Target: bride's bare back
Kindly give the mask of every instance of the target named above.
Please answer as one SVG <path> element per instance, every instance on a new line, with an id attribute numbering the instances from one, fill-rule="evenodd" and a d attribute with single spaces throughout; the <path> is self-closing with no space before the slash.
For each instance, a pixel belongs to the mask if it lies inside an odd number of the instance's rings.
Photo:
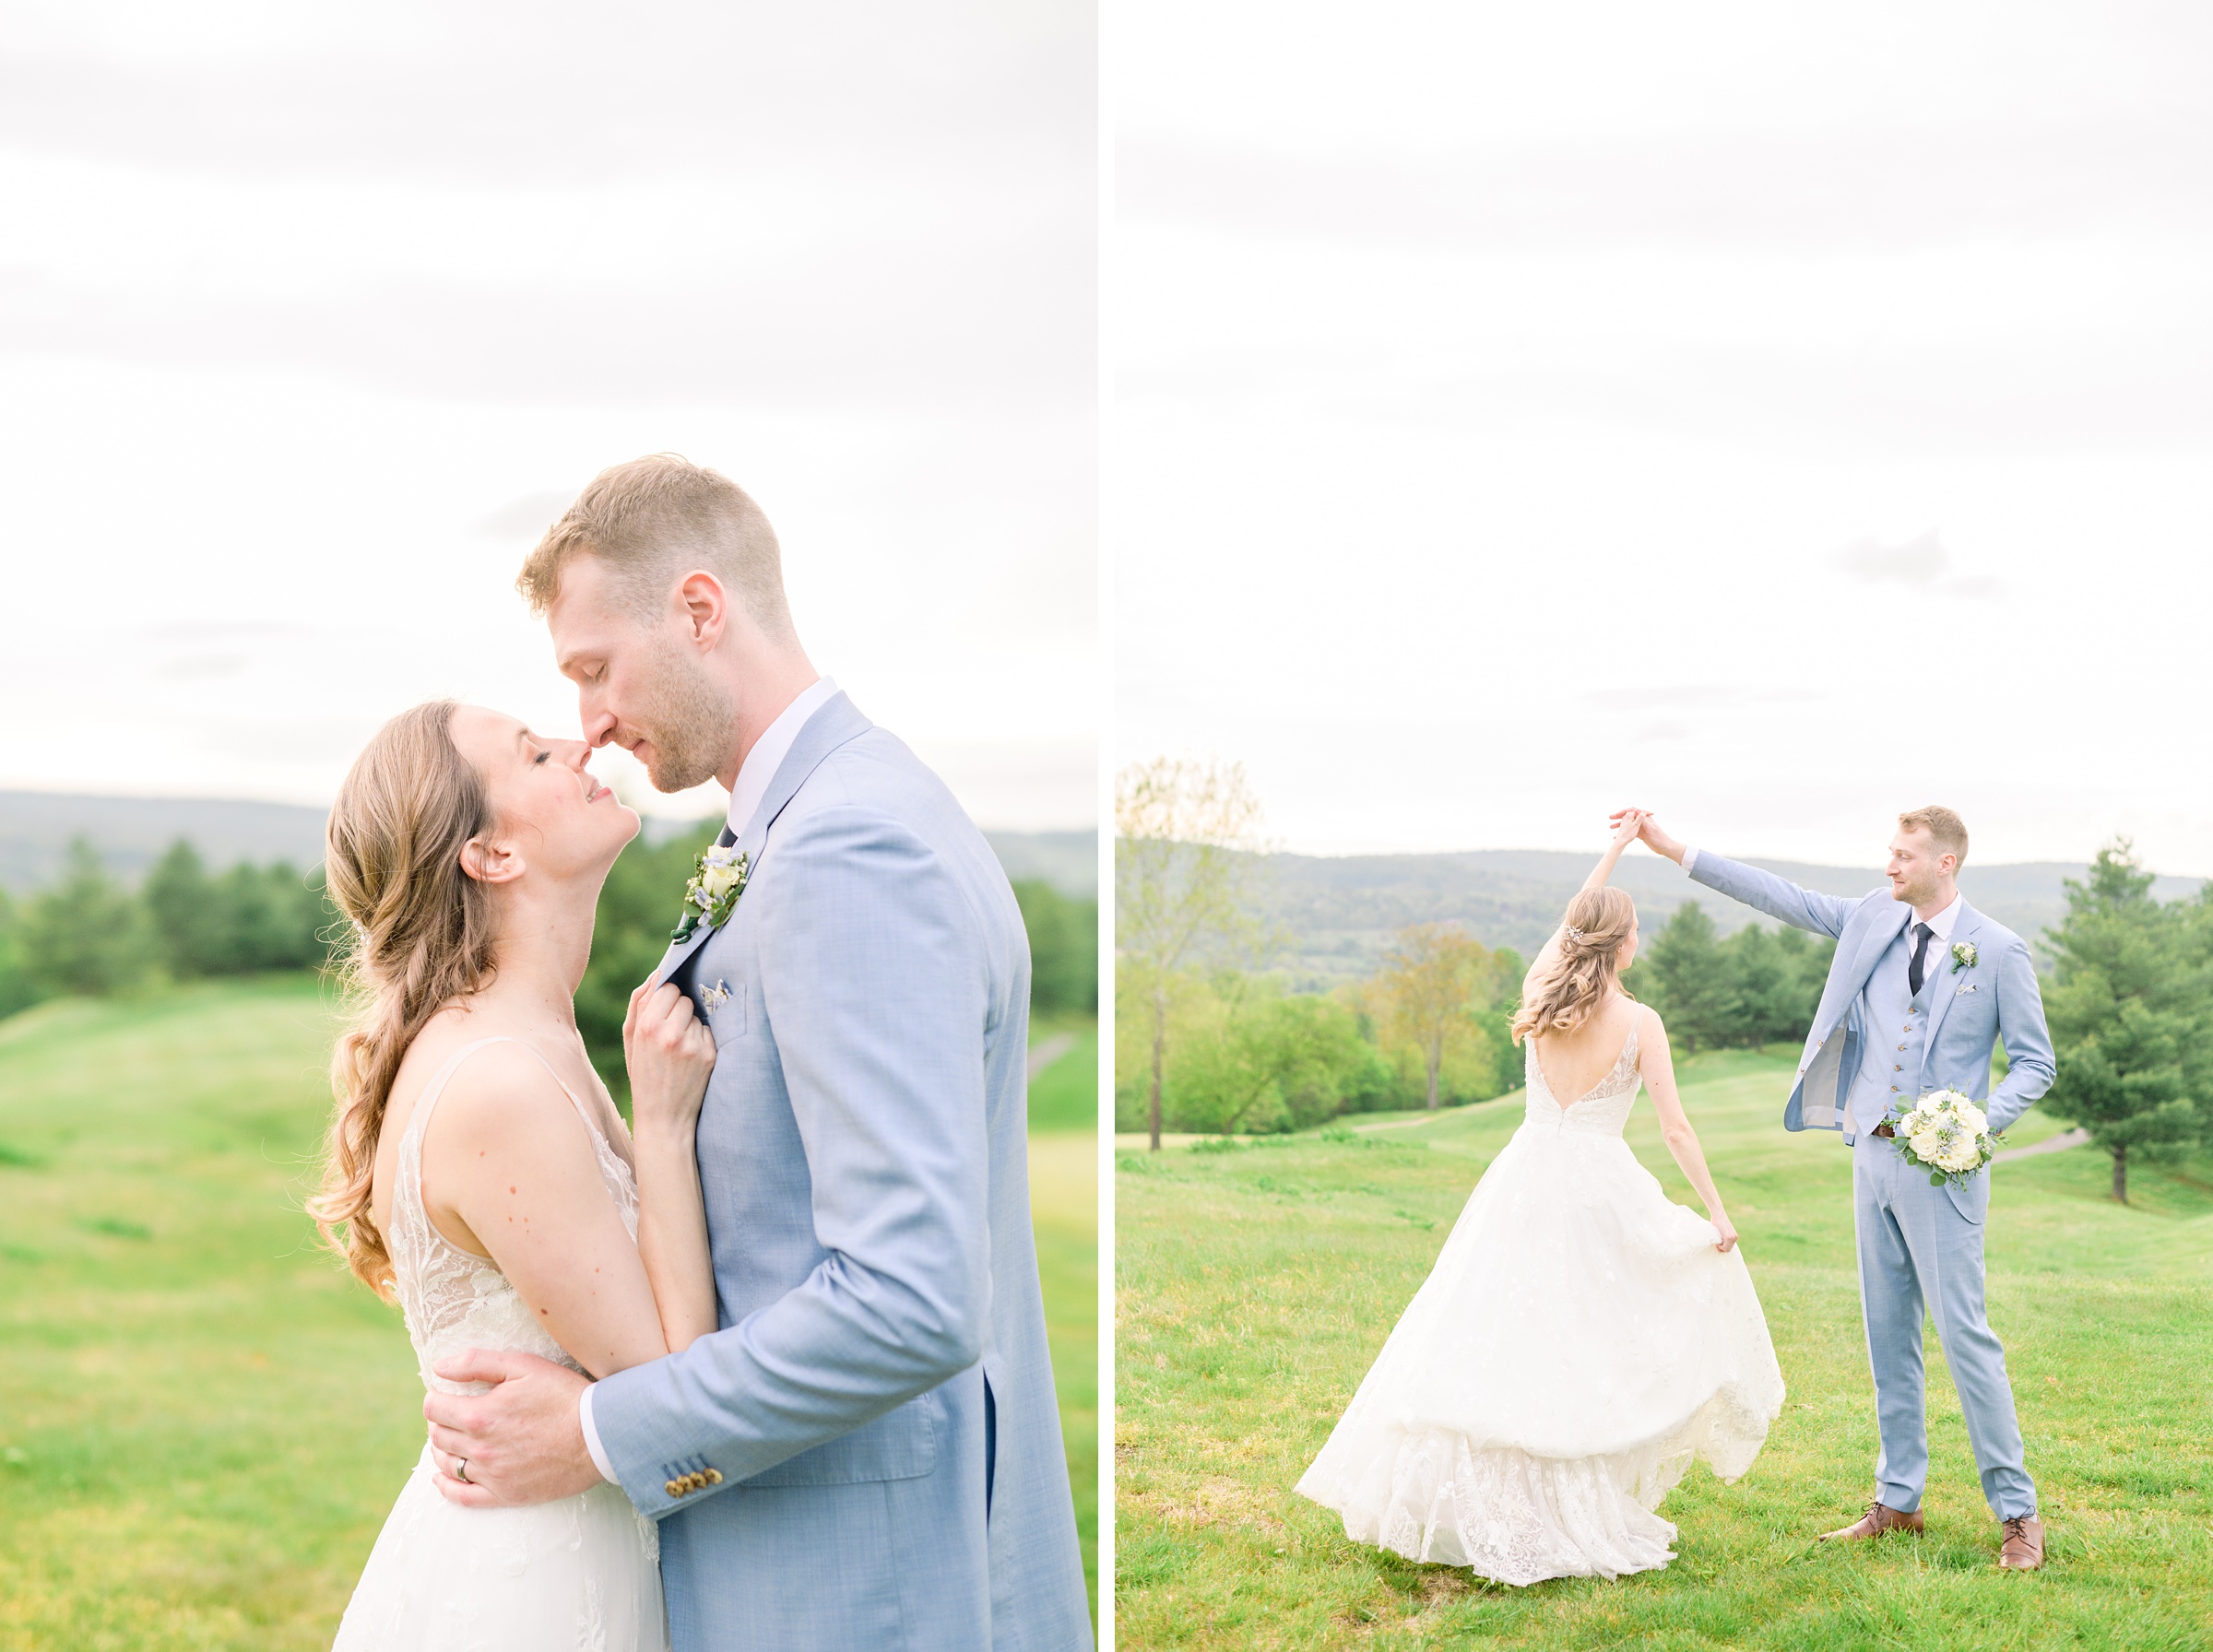
<path id="1" fill-rule="evenodd" d="M 1615 991 L 1573 1032 L 1532 1035 L 1531 1042 L 1547 1087 L 1562 1107 L 1568 1106 L 1603 1080 L 1617 1063 L 1638 1017 L 1645 1012 L 1641 1006 Z"/>

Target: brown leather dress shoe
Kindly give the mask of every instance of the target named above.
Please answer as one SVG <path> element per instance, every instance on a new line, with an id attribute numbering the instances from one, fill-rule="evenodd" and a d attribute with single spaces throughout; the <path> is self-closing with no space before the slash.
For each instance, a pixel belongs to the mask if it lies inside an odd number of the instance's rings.
<path id="1" fill-rule="evenodd" d="M 1866 1512 L 1852 1525 L 1823 1534 L 1819 1540 L 1872 1539 L 1895 1531 L 1905 1530 L 1918 1533 L 1923 1529 L 1923 1516 L 1918 1511 L 1908 1513 L 1899 1511 L 1875 1501 L 1869 1504 Z"/>
<path id="2" fill-rule="evenodd" d="M 2002 1540 L 2000 1553 L 1996 1564 L 1999 1568 L 2027 1571 L 2038 1569 L 2043 1564 L 2044 1552 L 2043 1529 L 2040 1518 L 2032 1516 L 2006 1518 L 2001 1522 Z"/>

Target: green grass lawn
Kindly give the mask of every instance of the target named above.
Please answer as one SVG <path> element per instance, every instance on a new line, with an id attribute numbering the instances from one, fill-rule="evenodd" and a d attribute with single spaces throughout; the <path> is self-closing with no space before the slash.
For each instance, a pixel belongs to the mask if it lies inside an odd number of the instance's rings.
<path id="1" fill-rule="evenodd" d="M 0 1648 L 6 1652 L 325 1647 L 380 1525 L 421 1446 L 420 1388 L 401 1322 L 312 1244 L 312 1228 L 298 1209 L 326 1110 L 327 1014 L 312 980 L 278 978 L 156 993 L 108 1003 L 50 1003 L 0 1024 Z M 1095 1543 L 1095 1212 L 1059 1183 L 1037 1227 L 1048 1314 L 1090 1566 Z M 1089 1140 L 1041 1137 L 1041 1162 L 1090 1158 Z"/>
<path id="2" fill-rule="evenodd" d="M 1404 1127 L 1118 1157 L 1117 1620 L 1122 1647 L 1463 1646 L 1716 1648 L 2202 1648 L 2213 1644 L 2213 1165 L 2132 1170 L 2133 1208 L 2109 1199 L 2110 1161 L 2088 1147 L 1995 1166 L 1989 1240 L 1991 1320 L 2004 1341 L 2047 1528 L 2048 1569 L 2030 1577 L 1994 1571 L 1995 1528 L 1982 1500 L 1957 1398 L 1929 1332 L 1931 1468 L 1924 1537 L 1851 1549 L 1811 1544 L 1870 1496 L 1876 1439 L 1852 1265 L 1849 1154 L 1834 1136 L 1781 1129 L 1790 1058 L 1730 1051 L 1682 1062 L 1685 1100 L 1742 1237 L 1790 1390 L 1785 1409 L 1755 1468 L 1733 1488 L 1698 1466 L 1662 1507 L 1682 1530 L 1671 1567 L 1611 1583 L 1575 1578 L 1515 1590 L 1350 1543 L 1335 1516 L 1291 1492 L 1427 1269 L 1478 1175 L 1521 1120 L 1520 1093 Z M 1647 1100 L 1631 1119 L 1628 1142 L 1680 1202 L 1697 1201 L 1664 1151 Z M 2057 1127 L 2030 1113 L 2007 1145 L 2024 1144 Z"/>

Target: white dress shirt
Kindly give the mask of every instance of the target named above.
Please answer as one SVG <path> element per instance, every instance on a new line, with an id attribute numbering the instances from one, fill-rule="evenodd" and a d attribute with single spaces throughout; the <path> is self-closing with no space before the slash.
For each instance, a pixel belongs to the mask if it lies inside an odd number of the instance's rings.
<path id="1" fill-rule="evenodd" d="M 824 675 L 804 690 L 780 714 L 749 750 L 732 786 L 727 820 L 733 839 L 743 839 L 776 773 L 808 720 L 838 691 L 834 680 Z M 579 1422 L 588 1454 L 604 1480 L 620 1484 L 597 1431 L 592 1414 L 593 1384 L 580 1391 Z"/>

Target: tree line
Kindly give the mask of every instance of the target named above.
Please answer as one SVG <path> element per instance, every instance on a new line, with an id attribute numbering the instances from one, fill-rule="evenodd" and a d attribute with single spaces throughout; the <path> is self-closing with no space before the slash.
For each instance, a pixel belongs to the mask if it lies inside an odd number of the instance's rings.
<path id="1" fill-rule="evenodd" d="M 1238 765 L 1162 759 L 1125 769 L 1117 785 L 1117 1129 L 1147 1130 L 1156 1150 L 1163 1131 L 1265 1132 L 1307 1128 L 1343 1113 L 1480 1102 L 1520 1088 L 1523 1070 L 1507 1031 L 1518 1005 L 1523 962 L 1508 949 L 1488 950 L 1450 924 L 1404 928 L 1370 979 L 1324 994 L 1292 992 L 1284 979 L 1250 966 L 1276 942 L 1260 922 L 1260 809 Z M 2124 840 L 2101 849 L 2083 880 L 2068 880 L 2066 917 L 2034 941 L 2047 974 L 2042 988 L 2058 1076 L 2041 1103 L 2049 1115 L 2078 1125 L 2112 1159 L 2113 1198 L 2126 1200 L 2128 1165 L 2213 1149 L 2213 880 L 2193 900 L 2161 903 L 2150 896 L 2154 879 Z M 1831 938 L 1753 924 L 1724 939 L 1698 902 L 1685 902 L 1647 942 L 1623 985 L 1661 1014 L 1679 1052 L 1800 1045 L 1809 1033 L 1836 948 Z"/>
<path id="2" fill-rule="evenodd" d="M 1188 973 L 1169 984 L 1160 1103 L 1162 1127 L 1179 1131 L 1265 1133 L 1308 1127 L 1342 1114 L 1461 1104 L 1502 1094 L 1521 1083 L 1521 1057 L 1507 1032 L 1524 964 L 1510 949 L 1487 950 L 1450 926 L 1424 925 L 1402 930 L 1375 973 L 1327 994 L 1293 993 L 1278 974 L 1229 969 Z M 1117 1128 L 1140 1129 L 1149 1127 L 1147 1045 L 1153 1024 L 1142 1014 L 1118 1017 Z"/>
<path id="3" fill-rule="evenodd" d="M 157 982 L 325 968 L 343 945 L 345 920 L 325 897 L 320 866 L 304 871 L 285 862 L 210 871 L 188 840 L 177 840 L 135 890 L 112 876 L 89 839 L 73 840 L 57 880 L 19 900 L 0 891 L 0 1017 L 62 995 L 105 996 Z M 592 955 L 575 1001 L 578 1023 L 595 1064 L 620 1100 L 628 1098 L 620 1035 L 630 993 L 657 963 L 667 945 L 695 857 L 714 838 L 720 823 L 711 822 L 656 844 L 634 839 L 613 866 L 598 900 Z M 1069 898 L 1041 879 L 1013 884 L 1033 950 L 1033 1009 L 1066 1013 L 1095 1012 L 1097 1000 L 1096 902 Z"/>
<path id="4" fill-rule="evenodd" d="M 80 836 L 70 843 L 60 876 L 51 886 L 18 900 L 0 891 L 0 1016 L 53 997 L 110 995 L 163 976 L 179 979 L 322 967 L 331 954 L 325 936 L 337 916 L 323 894 L 320 868 L 305 874 L 283 861 L 262 867 L 244 862 L 212 875 L 190 844 L 179 839 L 133 891 L 110 875 L 90 841 Z"/>

